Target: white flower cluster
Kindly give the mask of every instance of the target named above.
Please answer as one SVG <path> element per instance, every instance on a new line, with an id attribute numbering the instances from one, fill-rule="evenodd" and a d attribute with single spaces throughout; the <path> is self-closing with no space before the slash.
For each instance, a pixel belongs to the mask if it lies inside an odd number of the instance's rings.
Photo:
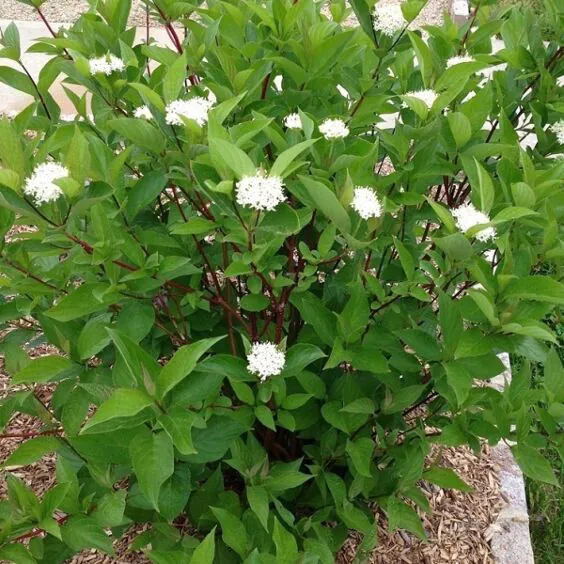
<path id="1" fill-rule="evenodd" d="M 468 55 L 461 55 L 457 56 L 454 56 L 449 58 L 446 63 L 446 67 L 449 68 L 453 66 L 458 64 L 471 62 L 475 62 L 474 58 Z"/>
<path id="2" fill-rule="evenodd" d="M 107 75 L 108 76 L 115 72 L 120 72 L 124 70 L 125 66 L 124 62 L 113 54 L 109 54 L 101 57 L 90 59 L 89 64 L 90 71 L 93 75 L 98 73 Z"/>
<path id="3" fill-rule="evenodd" d="M 428 108 L 431 108 L 438 96 L 438 93 L 433 90 L 429 89 L 423 89 L 425 90 L 413 91 L 406 93 L 406 96 L 412 97 L 420 100 L 424 102 Z"/>
<path id="4" fill-rule="evenodd" d="M 68 169 L 58 163 L 49 162 L 38 165 L 34 170 L 32 174 L 26 181 L 23 190 L 26 195 L 34 199 L 37 204 L 41 204 L 56 201 L 63 193 L 60 187 L 53 181 L 70 176 Z"/>
<path id="5" fill-rule="evenodd" d="M 262 382 L 271 377 L 281 373 L 285 364 L 285 356 L 284 352 L 280 351 L 274 343 L 270 342 L 265 342 L 261 343 L 253 343 L 251 350 L 247 357 L 248 364 L 247 368 L 250 373 L 257 375 Z"/>
<path id="6" fill-rule="evenodd" d="M 134 117 L 139 119 L 143 119 L 148 121 L 153 119 L 152 113 L 147 105 L 143 105 L 135 109 L 134 113 Z"/>
<path id="7" fill-rule="evenodd" d="M 348 136 L 350 132 L 344 121 L 340 119 L 327 119 L 319 126 L 319 130 L 324 137 L 329 140 L 333 139 L 344 138 Z"/>
<path id="8" fill-rule="evenodd" d="M 299 114 L 297 113 L 292 113 L 285 117 L 284 122 L 285 127 L 289 129 L 294 129 L 298 130 L 303 128 L 302 122 Z"/>
<path id="9" fill-rule="evenodd" d="M 561 120 L 555 123 L 550 126 L 551 131 L 555 134 L 559 144 L 564 144 L 564 119 Z"/>
<path id="10" fill-rule="evenodd" d="M 471 203 L 466 203 L 452 211 L 452 215 L 454 216 L 457 226 L 462 232 L 466 232 L 475 226 L 489 223 L 490 219 L 488 215 L 478 209 Z M 496 238 L 496 229 L 493 227 L 486 227 L 480 231 L 475 235 L 478 240 L 485 241 Z"/>
<path id="11" fill-rule="evenodd" d="M 194 120 L 200 126 L 204 126 L 208 119 L 208 113 L 213 106 L 213 102 L 207 99 L 198 96 L 184 100 L 176 100 L 169 103 L 166 107 L 166 122 L 170 125 L 176 125 L 180 126 L 184 124 L 182 118 L 186 118 Z"/>
<path id="12" fill-rule="evenodd" d="M 385 35 L 392 36 L 406 26 L 407 23 L 403 15 L 400 4 L 377 4 L 374 11 L 374 29 L 381 32 Z"/>
<path id="13" fill-rule="evenodd" d="M 382 206 L 375 192 L 369 187 L 362 186 L 358 187 L 355 187 L 353 199 L 350 205 L 363 219 L 367 220 L 371 218 L 376 218 L 382 216 Z"/>
<path id="14" fill-rule="evenodd" d="M 277 176 L 269 176 L 263 171 L 258 169 L 255 176 L 247 176 L 242 178 L 236 185 L 236 200 L 239 205 L 251 207 L 256 210 L 265 211 L 271 211 L 275 209 L 277 205 L 285 200 L 284 185 L 282 178 Z"/>

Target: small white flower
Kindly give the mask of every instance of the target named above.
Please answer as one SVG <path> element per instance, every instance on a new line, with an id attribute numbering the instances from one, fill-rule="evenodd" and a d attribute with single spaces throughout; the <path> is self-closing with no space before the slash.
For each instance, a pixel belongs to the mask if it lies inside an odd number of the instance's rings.
<path id="1" fill-rule="evenodd" d="M 55 201 L 64 194 L 60 187 L 53 181 L 70 176 L 68 169 L 58 163 L 49 162 L 38 165 L 34 170 L 32 174 L 26 181 L 23 190 L 26 195 L 34 199 L 37 204 L 40 204 Z"/>
<path id="2" fill-rule="evenodd" d="M 299 114 L 297 113 L 294 113 L 290 114 L 284 118 L 284 125 L 289 129 L 302 129 L 303 127 L 301 119 Z"/>
<path id="3" fill-rule="evenodd" d="M 109 54 L 102 57 L 90 59 L 89 64 L 90 71 L 93 75 L 98 73 L 107 75 L 108 76 L 115 72 L 120 72 L 124 70 L 125 66 L 124 62 L 113 54 Z"/>
<path id="4" fill-rule="evenodd" d="M 239 205 L 249 207 L 256 210 L 267 211 L 273 211 L 279 204 L 285 200 L 284 185 L 282 178 L 277 176 L 267 176 L 264 171 L 258 169 L 255 176 L 251 176 L 243 177 L 236 185 L 236 200 Z"/>
<path id="5" fill-rule="evenodd" d="M 455 65 L 463 63 L 471 62 L 475 62 L 474 58 L 468 55 L 463 55 L 459 56 L 454 56 L 448 59 L 446 63 L 446 67 L 449 68 Z"/>
<path id="6" fill-rule="evenodd" d="M 564 87 L 564 75 L 563 75 L 559 77 L 558 77 L 556 81 L 557 86 L 560 87 Z"/>
<path id="7" fill-rule="evenodd" d="M 358 187 L 355 187 L 353 199 L 350 205 L 363 219 L 367 220 L 371 218 L 376 218 L 382 216 L 382 206 L 375 192 L 369 187 L 362 186 Z"/>
<path id="8" fill-rule="evenodd" d="M 284 352 L 280 351 L 274 343 L 270 342 L 265 342 L 261 343 L 253 343 L 251 350 L 247 357 L 248 364 L 247 368 L 250 373 L 257 375 L 262 382 L 271 377 L 281 373 L 285 364 L 285 356 Z"/>
<path id="9" fill-rule="evenodd" d="M 550 126 L 551 131 L 555 134 L 559 144 L 564 144 L 564 119 L 561 120 L 555 123 Z"/>
<path id="10" fill-rule="evenodd" d="M 208 113 L 212 107 L 213 103 L 202 97 L 197 96 L 186 100 L 177 100 L 169 103 L 166 107 L 166 122 L 170 125 L 184 125 L 182 118 L 192 119 L 201 126 L 205 125 L 208 119 Z"/>
<path id="11" fill-rule="evenodd" d="M 406 95 L 411 97 L 416 98 L 424 102 L 428 108 L 431 108 L 438 96 L 438 93 L 433 90 L 429 89 L 424 89 L 426 90 L 412 91 L 407 93 Z"/>
<path id="12" fill-rule="evenodd" d="M 462 232 L 466 232 L 475 226 L 489 223 L 490 219 L 488 215 L 478 209 L 471 203 L 467 203 L 453 210 L 452 213 L 455 219 L 457 226 Z M 481 241 L 487 241 L 487 240 L 496 238 L 496 229 L 493 227 L 485 227 L 474 236 Z"/>
<path id="13" fill-rule="evenodd" d="M 134 113 L 134 117 L 140 119 L 149 120 L 153 119 L 152 113 L 147 105 L 143 105 L 135 109 Z"/>
<path id="14" fill-rule="evenodd" d="M 327 119 L 319 126 L 319 130 L 325 138 L 329 140 L 334 139 L 343 138 L 348 136 L 350 132 L 344 121 L 340 119 Z"/>
<path id="15" fill-rule="evenodd" d="M 377 4 L 374 11 L 374 29 L 381 32 L 385 35 L 392 36 L 406 26 L 407 23 L 403 15 L 400 4 Z"/>

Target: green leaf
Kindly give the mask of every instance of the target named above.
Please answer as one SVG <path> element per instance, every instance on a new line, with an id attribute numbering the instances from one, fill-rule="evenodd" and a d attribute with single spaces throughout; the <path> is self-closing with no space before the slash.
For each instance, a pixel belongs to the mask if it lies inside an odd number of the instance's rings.
<path id="1" fill-rule="evenodd" d="M 506 299 L 520 299 L 538 301 L 564 305 L 564 284 L 546 276 L 538 276 L 525 276 L 512 280 L 505 289 L 503 296 Z"/>
<path id="2" fill-rule="evenodd" d="M 194 551 L 190 560 L 190 564 L 213 564 L 215 555 L 215 535 L 216 527 L 214 527 L 197 547 Z"/>
<path id="3" fill-rule="evenodd" d="M 268 532 L 269 502 L 268 494 L 264 488 L 260 486 L 247 486 L 246 490 L 247 498 L 250 508 L 257 516 L 264 529 Z"/>
<path id="4" fill-rule="evenodd" d="M 473 251 L 472 246 L 466 237 L 460 233 L 454 233 L 445 237 L 436 237 L 433 239 L 439 248 L 446 253 L 446 255 L 455 260 L 463 261 L 473 255 Z"/>
<path id="5" fill-rule="evenodd" d="M 91 163 L 91 159 L 89 149 L 89 143 L 78 127 L 75 127 L 75 132 L 69 147 L 67 155 L 66 163 L 72 178 L 82 185 L 89 175 Z"/>
<path id="6" fill-rule="evenodd" d="M 134 417 L 146 409 L 153 405 L 153 400 L 147 393 L 139 389 L 133 388 L 119 388 L 114 390 L 112 394 L 98 409 L 92 417 L 83 428 L 82 433 L 87 433 L 104 432 L 108 431 L 107 425 L 102 425 L 117 418 L 115 424 L 116 428 L 120 426 L 122 420 Z"/>
<path id="7" fill-rule="evenodd" d="M 558 352 L 556 348 L 552 348 L 547 356 L 544 368 L 544 386 L 552 397 L 552 400 L 556 402 L 564 402 L 564 371 Z"/>
<path id="8" fill-rule="evenodd" d="M 242 297 L 240 301 L 241 308 L 247 311 L 258 312 L 266 309 L 270 303 L 270 300 L 265 296 L 261 294 L 249 294 Z"/>
<path id="9" fill-rule="evenodd" d="M 416 400 L 420 397 L 425 388 L 423 385 L 413 385 L 411 386 L 407 386 L 398 390 L 392 394 L 390 402 L 385 401 L 383 408 L 383 412 L 388 414 L 400 412 L 414 404 Z"/>
<path id="10" fill-rule="evenodd" d="M 447 114 L 447 118 L 451 132 L 454 138 L 457 148 L 463 147 L 470 139 L 472 135 L 472 127 L 469 119 L 461 112 L 453 112 Z"/>
<path id="11" fill-rule="evenodd" d="M 336 318 L 330 310 L 326 308 L 322 301 L 311 292 L 299 294 L 294 292 L 291 296 L 290 301 L 299 311 L 304 321 L 312 326 L 319 337 L 325 344 L 332 346 L 336 336 Z"/>
<path id="12" fill-rule="evenodd" d="M 150 204 L 156 201 L 156 199 L 165 187 L 167 183 L 167 179 L 163 170 L 159 170 L 149 172 L 142 177 L 128 192 L 126 208 L 126 214 L 129 220 L 133 220 L 141 210 L 145 209 Z"/>
<path id="13" fill-rule="evenodd" d="M 372 42 L 375 42 L 375 35 L 373 26 L 372 19 L 369 8 L 367 4 L 366 0 L 351 0 L 350 3 L 359 22 L 363 30 L 368 36 Z"/>
<path id="14" fill-rule="evenodd" d="M 350 231 L 350 220 L 348 214 L 341 204 L 333 191 L 323 183 L 315 180 L 310 177 L 299 175 L 300 180 L 306 189 L 316 208 L 320 210 L 326 217 L 332 221 L 335 226 L 339 228 L 342 232 L 347 233 Z"/>
<path id="15" fill-rule="evenodd" d="M 30 439 L 21 444 L 17 448 L 2 465 L 3 467 L 24 466 L 32 464 L 47 454 L 55 452 L 62 447 L 61 441 L 57 437 L 43 436 Z"/>
<path id="16" fill-rule="evenodd" d="M 171 229 L 171 233 L 177 235 L 199 235 L 213 231 L 216 229 L 216 224 L 209 220 L 198 217 L 193 217 L 188 222 L 175 224 Z"/>
<path id="17" fill-rule="evenodd" d="M 308 366 L 312 363 L 326 356 L 320 348 L 312 344 L 304 343 L 298 343 L 289 348 L 286 354 L 286 359 L 283 372 L 284 377 L 295 376 L 299 374 Z"/>
<path id="18" fill-rule="evenodd" d="M 462 363 L 455 361 L 443 363 L 445 369 L 448 383 L 450 387 L 454 390 L 459 406 L 466 400 L 472 387 L 472 375 Z"/>
<path id="19" fill-rule="evenodd" d="M 93 514 L 100 526 L 105 527 L 115 527 L 121 524 L 123 521 L 124 512 L 126 507 L 126 503 L 127 489 L 121 489 L 104 495 L 97 504 L 95 512 Z"/>
<path id="20" fill-rule="evenodd" d="M 242 522 L 235 515 L 224 509 L 217 507 L 209 507 L 219 522 L 221 527 L 223 540 L 225 544 L 234 550 L 243 559 L 247 552 L 248 540 L 247 532 Z"/>
<path id="21" fill-rule="evenodd" d="M 30 78 L 25 74 L 8 66 L 0 66 L 0 82 L 5 84 L 11 88 L 26 93 L 35 99 L 37 95 L 34 85 Z"/>
<path id="22" fill-rule="evenodd" d="M 464 329 L 463 322 L 458 301 L 440 291 L 439 296 L 439 307 L 438 318 L 445 349 L 448 355 L 453 356 L 456 349 Z"/>
<path id="23" fill-rule="evenodd" d="M 452 469 L 437 466 L 433 466 L 424 472 L 423 479 L 435 484 L 442 488 L 455 489 L 465 492 L 473 492 L 472 488 L 457 475 Z"/>
<path id="24" fill-rule="evenodd" d="M 371 415 L 375 413 L 376 408 L 373 400 L 369 398 L 359 398 L 344 406 L 340 411 L 347 413 L 366 414 Z"/>
<path id="25" fill-rule="evenodd" d="M 149 428 L 143 428 L 134 438 L 130 446 L 130 451 L 132 466 L 137 478 L 140 490 L 153 508 L 158 509 L 159 493 L 162 485 L 174 473 L 174 450 L 172 442 L 167 433 L 153 433 Z"/>
<path id="26" fill-rule="evenodd" d="M 538 213 L 532 210 L 526 208 L 520 207 L 507 207 L 502 210 L 492 219 L 491 223 L 495 224 L 499 224 L 505 222 L 533 215 L 538 215 Z"/>
<path id="27" fill-rule="evenodd" d="M 18 564 L 37 564 L 37 560 L 35 560 L 26 548 L 26 547 L 21 544 L 6 544 L 0 548 L 0 559 Z"/>
<path id="28" fill-rule="evenodd" d="M 442 356 L 442 352 L 440 347 L 437 343 L 435 338 L 430 335 L 430 334 L 418 329 L 406 329 L 404 330 L 396 331 L 396 335 L 425 360 L 439 360 Z"/>
<path id="29" fill-rule="evenodd" d="M 98 353 L 110 343 L 111 339 L 107 331 L 107 329 L 110 324 L 112 316 L 111 314 L 104 314 L 90 319 L 83 328 L 78 339 L 77 349 L 81 360 L 89 359 Z"/>
<path id="30" fill-rule="evenodd" d="M 493 206 L 495 195 L 495 190 L 492 178 L 482 165 L 478 162 L 476 158 L 462 157 L 462 162 L 466 173 L 469 179 L 469 182 L 472 187 L 472 198 L 477 208 L 488 214 Z"/>
<path id="31" fill-rule="evenodd" d="M 54 379 L 57 375 L 71 367 L 71 362 L 69 359 L 55 355 L 51 355 L 37 358 L 33 360 L 19 372 L 15 374 L 12 380 L 13 384 L 42 383 Z"/>
<path id="32" fill-rule="evenodd" d="M 375 442 L 366 437 L 362 437 L 353 441 L 349 439 L 346 444 L 346 452 L 350 457 L 354 467 L 359 474 L 370 479 L 372 476 L 370 469 L 372 461 L 372 456 L 375 446 Z"/>
<path id="33" fill-rule="evenodd" d="M 297 157 L 320 139 L 310 139 L 299 143 L 282 152 L 277 158 L 270 171 L 270 175 L 284 178 L 291 167 L 290 166 Z"/>
<path id="34" fill-rule="evenodd" d="M 191 472 L 189 467 L 185 464 L 177 465 L 174 473 L 162 486 L 160 490 L 158 504 L 160 513 L 167 521 L 171 522 L 183 512 L 189 499 L 192 488 L 191 481 Z"/>
<path id="35" fill-rule="evenodd" d="M 271 430 L 276 431 L 276 427 L 274 419 L 271 410 L 267 406 L 262 405 L 255 407 L 255 415 L 260 422 L 265 426 Z"/>
<path id="36" fill-rule="evenodd" d="M 19 187 L 25 175 L 25 166 L 26 161 L 24 155 L 20 138 L 16 133 L 13 125 L 6 117 L 0 120 L 0 161 L 5 169 L 11 170 L 17 174 L 18 180 L 16 188 Z"/>
<path id="37" fill-rule="evenodd" d="M 420 35 L 408 30 L 407 33 L 412 44 L 418 62 L 421 75 L 425 88 L 429 87 L 429 83 L 433 70 L 433 56 L 431 50 L 423 40 Z"/>
<path id="38" fill-rule="evenodd" d="M 513 454 L 522 471 L 527 477 L 553 485 L 558 486 L 559 482 L 554 473 L 548 460 L 536 449 L 523 444 L 519 444 L 512 447 Z"/>
<path id="39" fill-rule="evenodd" d="M 401 241 L 394 236 L 394 243 L 399 255 L 400 261 L 405 273 L 408 280 L 411 281 L 413 278 L 415 271 L 415 260 L 409 251 Z"/>
<path id="40" fill-rule="evenodd" d="M 159 416 L 159 422 L 171 439 L 174 445 L 182 455 L 188 455 L 193 454 L 197 452 L 193 445 L 192 436 L 192 428 L 196 422 L 197 416 L 193 413 L 181 408 L 179 408 Z"/>
<path id="41" fill-rule="evenodd" d="M 273 539 L 276 549 L 276 562 L 282 564 L 294 564 L 298 558 L 298 548 L 296 539 L 293 534 L 288 531 L 279 521 L 275 516 L 274 521 Z"/>
<path id="42" fill-rule="evenodd" d="M 80 286 L 70 294 L 66 296 L 55 306 L 45 312 L 46 315 L 58 321 L 65 322 L 73 320 L 108 308 L 108 305 L 118 302 L 121 298 L 120 294 L 109 290 L 109 285 L 102 283 L 85 283 Z"/>
<path id="43" fill-rule="evenodd" d="M 127 118 L 123 117 L 107 121 L 108 126 L 123 137 L 142 148 L 150 151 L 156 154 L 160 154 L 165 149 L 166 141 L 161 132 L 154 126 L 145 120 L 133 118 Z"/>
<path id="44" fill-rule="evenodd" d="M 215 416 L 207 421 L 207 425 L 204 429 L 194 428 L 192 434 L 194 446 L 198 453 L 185 457 L 185 460 L 191 463 L 199 464 L 216 461 L 222 458 L 235 440 L 248 429 L 237 420 L 222 416 Z"/>
<path id="45" fill-rule="evenodd" d="M 118 381 L 120 385 L 134 387 L 145 387 L 151 393 L 154 386 L 153 382 L 160 369 L 160 365 L 142 348 L 135 342 L 125 335 L 118 331 L 113 329 L 106 329 L 118 352 L 118 362 L 114 366 L 114 378 Z M 118 375 L 123 377 L 118 379 Z"/>
<path id="46" fill-rule="evenodd" d="M 239 178 L 246 176 L 254 176 L 257 168 L 251 159 L 241 149 L 229 142 L 218 138 L 213 138 L 209 139 L 210 155 L 215 162 L 223 163 L 226 166 Z"/>
<path id="47" fill-rule="evenodd" d="M 387 506 L 386 511 L 389 522 L 389 528 L 393 531 L 399 528 L 405 529 L 415 534 L 420 539 L 424 541 L 427 537 L 420 518 L 413 509 L 401 501 L 394 499 L 390 499 Z"/>
<path id="48" fill-rule="evenodd" d="M 187 76 L 187 65 L 186 56 L 184 53 L 178 57 L 175 61 L 168 69 L 163 80 L 163 96 L 166 103 L 176 100 Z"/>
<path id="49" fill-rule="evenodd" d="M 70 518 L 61 528 L 62 539 L 69 547 L 78 552 L 84 549 L 89 549 L 93 548 L 104 552 L 110 555 L 114 555 L 111 539 L 106 534 L 103 528 L 100 526 L 95 518 L 83 515 L 75 515 Z"/>
<path id="50" fill-rule="evenodd" d="M 186 345 L 177 350 L 172 358 L 161 371 L 158 376 L 156 382 L 156 389 L 157 397 L 161 399 L 175 386 L 193 371 L 201 357 L 216 343 L 225 338 L 225 336 L 220 336 L 201 340 L 197 342 Z"/>

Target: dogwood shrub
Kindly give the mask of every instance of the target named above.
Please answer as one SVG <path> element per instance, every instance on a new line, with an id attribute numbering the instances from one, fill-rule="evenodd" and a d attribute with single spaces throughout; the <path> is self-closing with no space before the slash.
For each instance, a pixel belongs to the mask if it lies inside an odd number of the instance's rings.
<path id="1" fill-rule="evenodd" d="M 563 48 L 558 42 L 544 42 L 538 20 L 528 11 L 493 11 L 493 1 L 474 6 L 469 23 L 459 27 L 446 16 L 444 24 L 414 31 L 411 24 L 425 2 L 411 0 L 394 7 L 354 0 L 350 9 L 343 2 L 212 0 L 200 5 L 170 0 L 147 0 L 147 8 L 169 34 L 165 46 L 127 24 L 131 0 L 98 0 L 74 25 L 38 39 L 29 50 L 50 56 L 36 80 L 27 72 L 15 24 L 4 29 L 0 80 L 34 98 L 15 118 L 0 120 L 0 295 L 1 347 L 11 386 L 0 407 L 0 424 L 12 437 L 11 416 L 23 413 L 31 427 L 3 465 L 8 495 L 0 504 L 0 558 L 20 563 L 65 561 L 84 548 L 113 553 L 112 542 L 138 523 L 131 549 L 143 550 L 153 562 L 331 563 L 351 528 L 362 534 L 359 559 L 376 544 L 375 507 L 393 528 L 426 537 L 418 513 L 430 510 L 420 480 L 466 491 L 470 488 L 452 471 L 427 460 L 431 446 L 510 442 L 525 475 L 552 483 L 556 479 L 543 451 L 551 448 L 564 457 L 564 374 L 553 345 L 556 337 L 542 319 L 564 303 L 562 219 L 563 213 Z M 39 498 L 17 471 L 47 456 L 55 457 L 54 484 Z M 501 392 L 484 384 L 502 372 L 501 351 L 524 357 L 524 367 Z M 77 115 L 64 117 L 50 89 L 59 80 Z M 526 360 L 545 363 L 545 382 L 531 383 Z M 558 36 L 562 37 L 562 14 L 551 0 L 545 3 Z M 29 350 L 46 343 L 48 354 L 30 358 Z M 25 0 L 42 15 L 42 0 Z"/>

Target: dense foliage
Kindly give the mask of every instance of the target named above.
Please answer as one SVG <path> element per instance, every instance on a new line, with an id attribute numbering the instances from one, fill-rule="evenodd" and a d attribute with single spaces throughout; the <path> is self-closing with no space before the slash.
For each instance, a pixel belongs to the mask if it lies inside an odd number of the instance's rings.
<path id="1" fill-rule="evenodd" d="M 16 412 L 41 420 L 4 464 L 8 496 L 0 504 L 0 558 L 17 562 L 63 562 L 85 547 L 112 553 L 112 542 L 134 523 L 150 524 L 132 543 L 154 562 L 332 563 L 350 528 L 363 534 L 358 558 L 376 544 L 374 505 L 386 515 L 390 527 L 426 536 L 416 510 L 429 510 L 419 481 L 465 490 L 469 487 L 451 470 L 426 462 L 431 446 L 512 442 L 513 453 L 527 476 L 554 484 L 555 477 L 544 451 L 564 457 L 564 374 L 546 316 L 564 303 L 562 226 L 564 161 L 563 49 L 559 41 L 544 42 L 540 23 L 529 11 L 494 11 L 489 1 L 473 9 L 471 22 L 459 28 L 449 20 L 423 33 L 406 29 L 425 2 L 410 0 L 399 9 L 352 1 L 360 27 L 344 25 L 351 11 L 343 2 L 210 0 L 201 6 L 170 0 L 146 0 L 151 14 L 165 25 L 171 42 L 163 47 L 127 25 L 130 0 L 92 0 L 93 9 L 71 27 L 37 41 L 31 50 L 52 55 L 36 82 L 27 74 L 15 25 L 4 30 L 0 79 L 35 98 L 14 120 L 0 120 L 0 292 L 1 350 L 13 386 L 0 407 L 0 425 L 5 428 Z M 49 455 L 56 455 L 56 484 L 40 499 L 11 470 Z M 497 355 L 505 350 L 525 361 L 504 392 L 484 385 L 504 369 Z M 59 78 L 77 116 L 64 118 L 49 89 Z M 562 38 L 562 14 L 552 0 L 545 2 L 556 36 Z M 544 362 L 544 379 L 531 380 L 527 362 Z M 27 351 L 44 342 L 51 353 L 31 359 Z M 492 52 L 493 40 L 505 42 L 503 50 Z M 40 12 L 43 0 L 24 0 Z"/>

